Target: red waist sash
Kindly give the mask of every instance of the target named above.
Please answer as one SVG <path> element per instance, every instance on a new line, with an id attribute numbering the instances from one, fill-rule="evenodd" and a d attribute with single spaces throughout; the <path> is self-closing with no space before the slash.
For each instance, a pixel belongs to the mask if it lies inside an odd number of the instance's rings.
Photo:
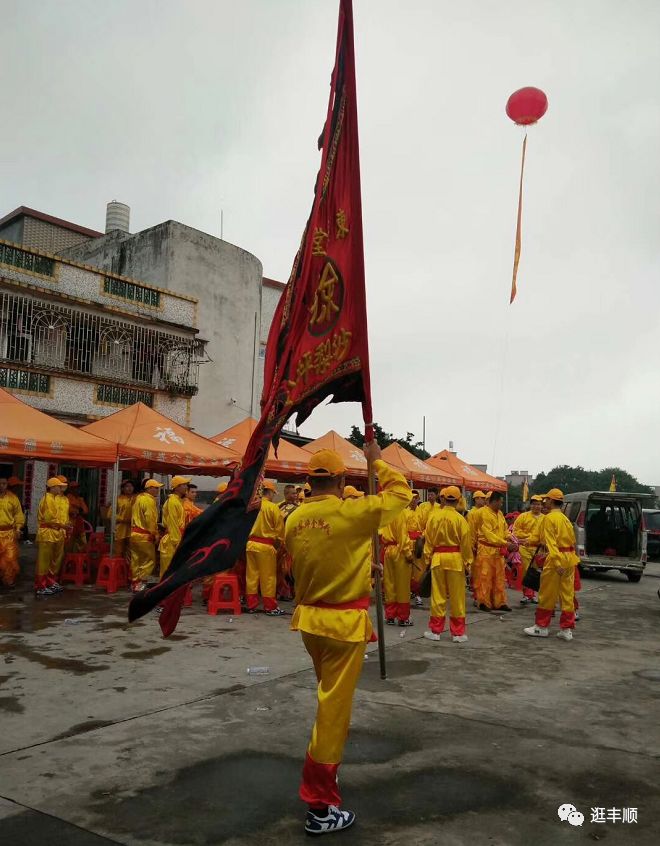
<path id="1" fill-rule="evenodd" d="M 40 529 L 53 529 L 57 530 L 64 529 L 65 527 L 59 524 L 53 523 L 40 523 L 39 526 Z"/>
<path id="2" fill-rule="evenodd" d="M 422 536 L 422 532 L 418 531 L 409 531 L 408 533 L 409 539 L 414 540 L 418 539 Z"/>
<path id="3" fill-rule="evenodd" d="M 558 547 L 558 551 L 562 553 L 564 553 L 575 552 L 575 548 L 572 546 L 568 547 Z"/>
<path id="4" fill-rule="evenodd" d="M 301 603 L 306 606 L 309 607 L 321 608 L 331 610 L 368 610 L 370 605 L 370 596 L 366 596 L 361 598 L 343 603 L 328 603 L 320 600 L 313 603 Z"/>
<path id="5" fill-rule="evenodd" d="M 134 533 L 143 535 L 148 536 L 153 539 L 154 533 L 137 526 L 132 526 L 131 531 Z"/>
<path id="6" fill-rule="evenodd" d="M 455 553 L 460 552 L 460 546 L 438 546 L 433 548 L 433 553 Z"/>
<path id="7" fill-rule="evenodd" d="M 275 545 L 275 540 L 272 538 L 266 538 L 258 536 L 250 536 L 248 539 L 249 542 L 253 542 L 262 544 L 274 547 Z"/>

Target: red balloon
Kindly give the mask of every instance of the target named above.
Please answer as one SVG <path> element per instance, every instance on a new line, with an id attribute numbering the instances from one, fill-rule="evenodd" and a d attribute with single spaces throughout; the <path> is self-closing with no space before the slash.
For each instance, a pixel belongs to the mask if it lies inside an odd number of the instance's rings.
<path id="1" fill-rule="evenodd" d="M 508 117 L 518 125 L 528 125 L 536 123 L 546 112 L 548 107 L 548 101 L 545 93 L 540 89 L 533 87 L 526 87 L 518 90 L 511 95 L 507 101 L 506 110 Z"/>

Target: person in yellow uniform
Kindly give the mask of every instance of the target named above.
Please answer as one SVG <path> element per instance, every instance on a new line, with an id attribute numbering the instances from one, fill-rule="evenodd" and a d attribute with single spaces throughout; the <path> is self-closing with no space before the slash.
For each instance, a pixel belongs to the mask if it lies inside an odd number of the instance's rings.
<path id="1" fill-rule="evenodd" d="M 293 580 L 291 574 L 291 560 L 282 542 L 277 551 L 277 582 L 276 593 L 278 601 L 291 601 L 294 595 L 293 584 Z M 284 498 L 282 502 L 277 503 L 285 523 L 289 515 L 299 507 L 298 496 L 296 490 L 295 485 L 287 483 L 284 487 Z"/>
<path id="2" fill-rule="evenodd" d="M 535 637 L 548 637 L 549 627 L 557 601 L 561 604 L 560 628 L 556 636 L 567 641 L 572 640 L 575 623 L 574 589 L 575 569 L 580 560 L 576 553 L 576 541 L 573 525 L 562 512 L 563 492 L 558 489 L 551 489 L 544 498 L 550 507 L 549 513 L 543 518 L 540 531 L 541 541 L 547 552 L 541 575 L 541 580 L 534 625 L 524 629 L 525 634 Z"/>
<path id="3" fill-rule="evenodd" d="M 11 588 L 15 585 L 20 569 L 19 565 L 18 542 L 25 522 L 25 518 L 18 497 L 8 489 L 8 479 L 3 477 L 0 480 L 0 586 Z"/>
<path id="4" fill-rule="evenodd" d="M 424 532 L 428 518 L 434 508 L 439 508 L 437 487 L 430 487 L 427 492 L 427 501 L 419 504 L 415 510 L 419 534 L 415 540 L 414 555 L 414 560 L 411 575 L 411 585 L 414 596 L 415 607 L 422 607 L 422 600 L 419 594 L 429 563 L 424 553 Z"/>
<path id="5" fill-rule="evenodd" d="M 73 480 L 69 483 L 66 496 L 69 502 L 69 518 L 72 525 L 72 529 L 71 534 L 67 542 L 67 550 L 71 552 L 81 552 L 85 550 L 86 546 L 86 538 L 84 526 L 84 517 L 88 515 L 89 509 L 84 499 L 79 492 L 79 483 Z"/>
<path id="6" fill-rule="evenodd" d="M 216 488 L 216 497 L 214 498 L 214 502 L 218 502 L 221 497 L 227 490 L 228 486 L 228 482 L 220 482 Z"/>
<path id="7" fill-rule="evenodd" d="M 303 507 L 291 515 L 286 524 L 286 546 L 293 559 L 297 606 L 290 627 L 301 632 L 304 645 L 312 659 L 318 681 L 316 718 L 304 764 L 299 796 L 309 807 L 305 828 L 310 835 L 333 832 L 349 827 L 355 820 L 355 813 L 339 808 L 341 801 L 337 777 L 350 722 L 353 696 L 364 662 L 365 645 L 372 637 L 373 632 L 368 610 L 370 602 L 372 559 L 372 534 L 392 521 L 411 501 L 411 493 L 404 476 L 380 459 L 381 453 L 376 441 L 365 445 L 364 453 L 378 475 L 381 493 L 356 499 L 342 499 L 346 466 L 335 451 L 322 450 L 312 455 L 308 470 L 312 494 Z"/>
<path id="8" fill-rule="evenodd" d="M 530 509 L 517 517 L 511 529 L 512 533 L 518 541 L 522 563 L 522 578 L 526 574 L 536 550 L 540 544 L 540 539 L 535 541 L 537 524 L 542 516 L 541 512 L 543 497 L 539 495 L 533 495 L 530 499 Z M 523 606 L 536 601 L 535 591 L 523 586 L 522 590 L 523 596 L 519 603 Z"/>
<path id="9" fill-rule="evenodd" d="M 131 578 L 131 589 L 134 593 L 146 589 L 146 580 L 153 572 L 156 562 L 156 544 L 158 537 L 158 500 L 160 489 L 164 485 L 153 479 L 147 479 L 142 490 L 136 497 L 133 506 L 131 517 L 130 552 Z"/>
<path id="10" fill-rule="evenodd" d="M 126 480 L 121 483 L 120 494 L 117 499 L 117 505 L 115 531 L 115 539 L 114 554 L 130 561 L 130 542 L 132 515 L 133 506 L 135 498 L 134 494 L 135 488 L 133 482 L 129 480 Z"/>
<path id="11" fill-rule="evenodd" d="M 448 602 L 450 609 L 450 632 L 453 642 L 467 642 L 466 626 L 465 571 L 470 565 L 473 555 L 469 528 L 465 518 L 456 510 L 462 496 L 459 487 L 451 486 L 444 490 L 444 507 L 433 510 L 427 522 L 425 532 L 425 555 L 430 559 L 431 573 L 431 612 L 429 622 L 429 630 L 424 633 L 424 637 L 437 642 L 445 627 L 445 616 Z"/>
<path id="12" fill-rule="evenodd" d="M 255 522 L 246 547 L 246 604 L 248 613 L 254 613 L 258 608 L 260 591 L 265 613 L 269 616 L 282 616 L 285 612 L 278 606 L 276 597 L 277 579 L 277 552 L 284 539 L 284 519 L 280 510 L 273 501 L 277 489 L 275 483 L 270 480 L 264 480 L 262 484 L 263 495 L 259 514 Z"/>
<path id="13" fill-rule="evenodd" d="M 198 492 L 198 486 L 194 484 L 188 484 L 185 496 L 182 502 L 185 514 L 185 526 L 189 525 L 190 522 L 203 513 L 203 509 L 199 508 L 196 503 Z"/>
<path id="14" fill-rule="evenodd" d="M 424 571 L 424 563 L 423 554 L 419 554 L 417 547 L 417 541 L 421 538 L 422 534 L 420 528 L 418 515 L 419 501 L 419 492 L 416 490 L 412 490 L 412 499 L 410 505 L 404 512 L 407 527 L 408 535 L 411 541 L 412 551 L 412 565 L 410 569 L 410 587 L 411 595 L 416 607 L 422 607 L 422 600 L 419 592 Z"/>
<path id="15" fill-rule="evenodd" d="M 158 548 L 160 562 L 159 573 L 161 580 L 168 568 L 180 542 L 186 525 L 186 516 L 183 503 L 191 477 L 174 476 L 171 481 L 171 492 L 163 507 L 161 521 L 164 531 Z"/>
<path id="16" fill-rule="evenodd" d="M 396 625 L 398 619 L 399 626 L 405 627 L 413 625 L 410 615 L 410 592 L 413 551 L 413 543 L 409 536 L 406 514 L 407 509 L 405 509 L 386 526 L 381 529 L 379 533 L 383 570 L 383 583 L 385 599 L 385 620 L 388 625 Z"/>
<path id="17" fill-rule="evenodd" d="M 509 530 L 501 510 L 503 503 L 503 494 L 494 490 L 491 495 L 481 517 L 478 530 L 477 561 L 478 577 L 476 587 L 476 599 L 480 610 L 485 611 L 497 610 L 502 611 L 512 611 L 507 602 L 505 579 L 505 557 L 507 550 L 515 547 L 509 541 Z"/>
<path id="18" fill-rule="evenodd" d="M 47 491 L 39 503 L 37 515 L 38 527 L 36 536 L 37 550 L 37 559 L 35 575 L 35 595 L 42 597 L 51 595 L 62 590 L 57 578 L 63 555 L 68 523 L 68 500 L 63 494 L 65 486 L 59 477 L 55 476 L 47 480 Z"/>

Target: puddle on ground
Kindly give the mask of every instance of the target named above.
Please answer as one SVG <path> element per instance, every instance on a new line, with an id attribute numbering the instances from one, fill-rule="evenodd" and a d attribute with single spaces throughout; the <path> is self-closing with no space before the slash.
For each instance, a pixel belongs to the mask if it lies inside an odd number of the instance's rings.
<path id="1" fill-rule="evenodd" d="M 429 661 L 416 659 L 387 661 L 386 667 L 387 671 L 387 680 L 380 679 L 380 667 L 378 657 L 378 653 L 374 651 L 365 662 L 361 677 L 358 684 L 359 689 L 371 691 L 401 690 L 401 685 L 397 684 L 397 680 L 425 673 L 429 666 Z"/>
<path id="2" fill-rule="evenodd" d="M 81 723 L 76 724 L 65 731 L 51 738 L 52 741 L 68 738 L 108 726 L 113 725 L 113 720 L 89 720 Z"/>
<path id="3" fill-rule="evenodd" d="M 412 738 L 405 738 L 383 733 L 376 734 L 362 729 L 356 729 L 350 731 L 346 745 L 344 758 L 345 762 L 350 764 L 383 763 L 393 760 L 407 751 L 411 751 L 419 747 Z"/>
<path id="4" fill-rule="evenodd" d="M 5 655 L 5 663 L 11 663 L 15 658 L 19 657 L 40 665 L 47 669 L 55 669 L 79 675 L 83 675 L 108 670 L 108 665 L 90 665 L 81 660 L 53 657 L 49 656 L 29 647 L 18 640 L 6 643 L 0 643 L 0 655 Z"/>
<path id="5" fill-rule="evenodd" d="M 646 680 L 660 682 L 660 669 L 646 669 L 638 671 L 634 672 L 634 676 L 635 675 Z"/>
<path id="6" fill-rule="evenodd" d="M 19 702 L 17 697 L 10 696 L 6 697 L 0 697 L 0 711 L 3 711 L 11 713 L 21 713 L 25 710 L 23 705 Z"/>
<path id="7" fill-rule="evenodd" d="M 176 771 L 171 779 L 124 797 L 117 794 L 125 787 L 112 784 L 92 793 L 93 807 L 105 832 L 130 834 L 132 839 L 193 846 L 222 842 L 239 833 L 244 837 L 270 830 L 282 820 L 296 821 L 297 827 L 304 812 L 297 796 L 302 759 L 248 752 L 211 759 Z M 366 787 L 352 789 L 348 776 L 341 780 L 347 806 L 359 798 L 360 827 L 377 831 L 385 818 L 390 829 L 486 808 L 502 808 L 517 802 L 526 804 L 525 794 L 508 778 L 499 779 L 463 770 L 439 767 L 407 772 L 399 771 L 390 778 L 372 778 Z M 246 797 L 259 797 L 259 801 L 251 803 L 246 814 Z"/>
<path id="8" fill-rule="evenodd" d="M 121 653 L 121 658 L 136 659 L 140 660 L 157 656 L 166 653 L 170 651 L 169 647 L 162 646 L 164 647 L 156 647 L 149 649 L 143 649 Z"/>

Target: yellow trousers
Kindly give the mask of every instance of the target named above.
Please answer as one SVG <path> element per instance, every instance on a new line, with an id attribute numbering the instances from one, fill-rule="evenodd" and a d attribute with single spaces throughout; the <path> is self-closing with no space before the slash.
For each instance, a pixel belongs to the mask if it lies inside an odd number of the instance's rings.
<path id="1" fill-rule="evenodd" d="M 507 604 L 505 577 L 505 561 L 498 549 L 479 545 L 476 563 L 476 580 L 475 591 L 477 602 L 489 608 L 496 609 Z"/>
<path id="2" fill-rule="evenodd" d="M 545 565 L 542 571 L 535 620 L 537 626 L 544 628 L 549 627 L 553 612 L 559 599 L 561 607 L 560 628 L 574 628 L 575 622 L 574 589 L 575 566 L 567 566 L 563 575 L 559 574 L 555 567 Z"/>
<path id="3" fill-rule="evenodd" d="M 149 540 L 144 540 L 135 536 L 131 536 L 130 541 L 130 557 L 131 575 L 132 581 L 145 581 L 149 575 L 153 572 L 156 561 L 155 544 Z"/>
<path id="4" fill-rule="evenodd" d="M 18 548 L 15 531 L 12 529 L 8 531 L 0 531 L 0 583 L 9 586 L 14 585 L 19 572 L 18 553 Z"/>
<path id="5" fill-rule="evenodd" d="M 35 587 L 38 589 L 46 586 L 57 579 L 63 558 L 65 541 L 63 537 L 60 541 L 39 541 L 37 544 L 37 556 L 35 576 Z"/>
<path id="6" fill-rule="evenodd" d="M 248 548 L 246 552 L 246 599 L 248 608 L 253 609 L 258 607 L 259 601 L 258 596 L 260 591 L 262 597 L 265 610 L 271 610 L 277 607 L 276 595 L 277 581 L 277 554 L 275 548 L 267 545 L 250 542 L 249 546 L 258 548 Z"/>
<path id="7" fill-rule="evenodd" d="M 385 610 L 387 618 L 405 620 L 409 618 L 410 613 L 411 565 L 406 561 L 405 557 L 387 549 L 385 555 L 383 575 L 383 583 L 385 599 Z"/>
<path id="8" fill-rule="evenodd" d="M 444 631 L 445 623 L 445 618 L 448 602 L 450 609 L 450 631 L 452 635 L 461 635 L 465 633 L 466 595 L 465 575 L 463 570 L 450 570 L 437 566 L 431 569 L 431 602 L 429 628 L 434 633 L 439 634 Z"/>
<path id="9" fill-rule="evenodd" d="M 346 642 L 302 632 L 303 643 L 313 662 L 318 682 L 318 700 L 316 718 L 307 752 L 315 762 L 325 764 L 338 764 L 341 760 L 350 722 L 354 692 L 364 664 L 365 644 L 361 642 Z"/>

